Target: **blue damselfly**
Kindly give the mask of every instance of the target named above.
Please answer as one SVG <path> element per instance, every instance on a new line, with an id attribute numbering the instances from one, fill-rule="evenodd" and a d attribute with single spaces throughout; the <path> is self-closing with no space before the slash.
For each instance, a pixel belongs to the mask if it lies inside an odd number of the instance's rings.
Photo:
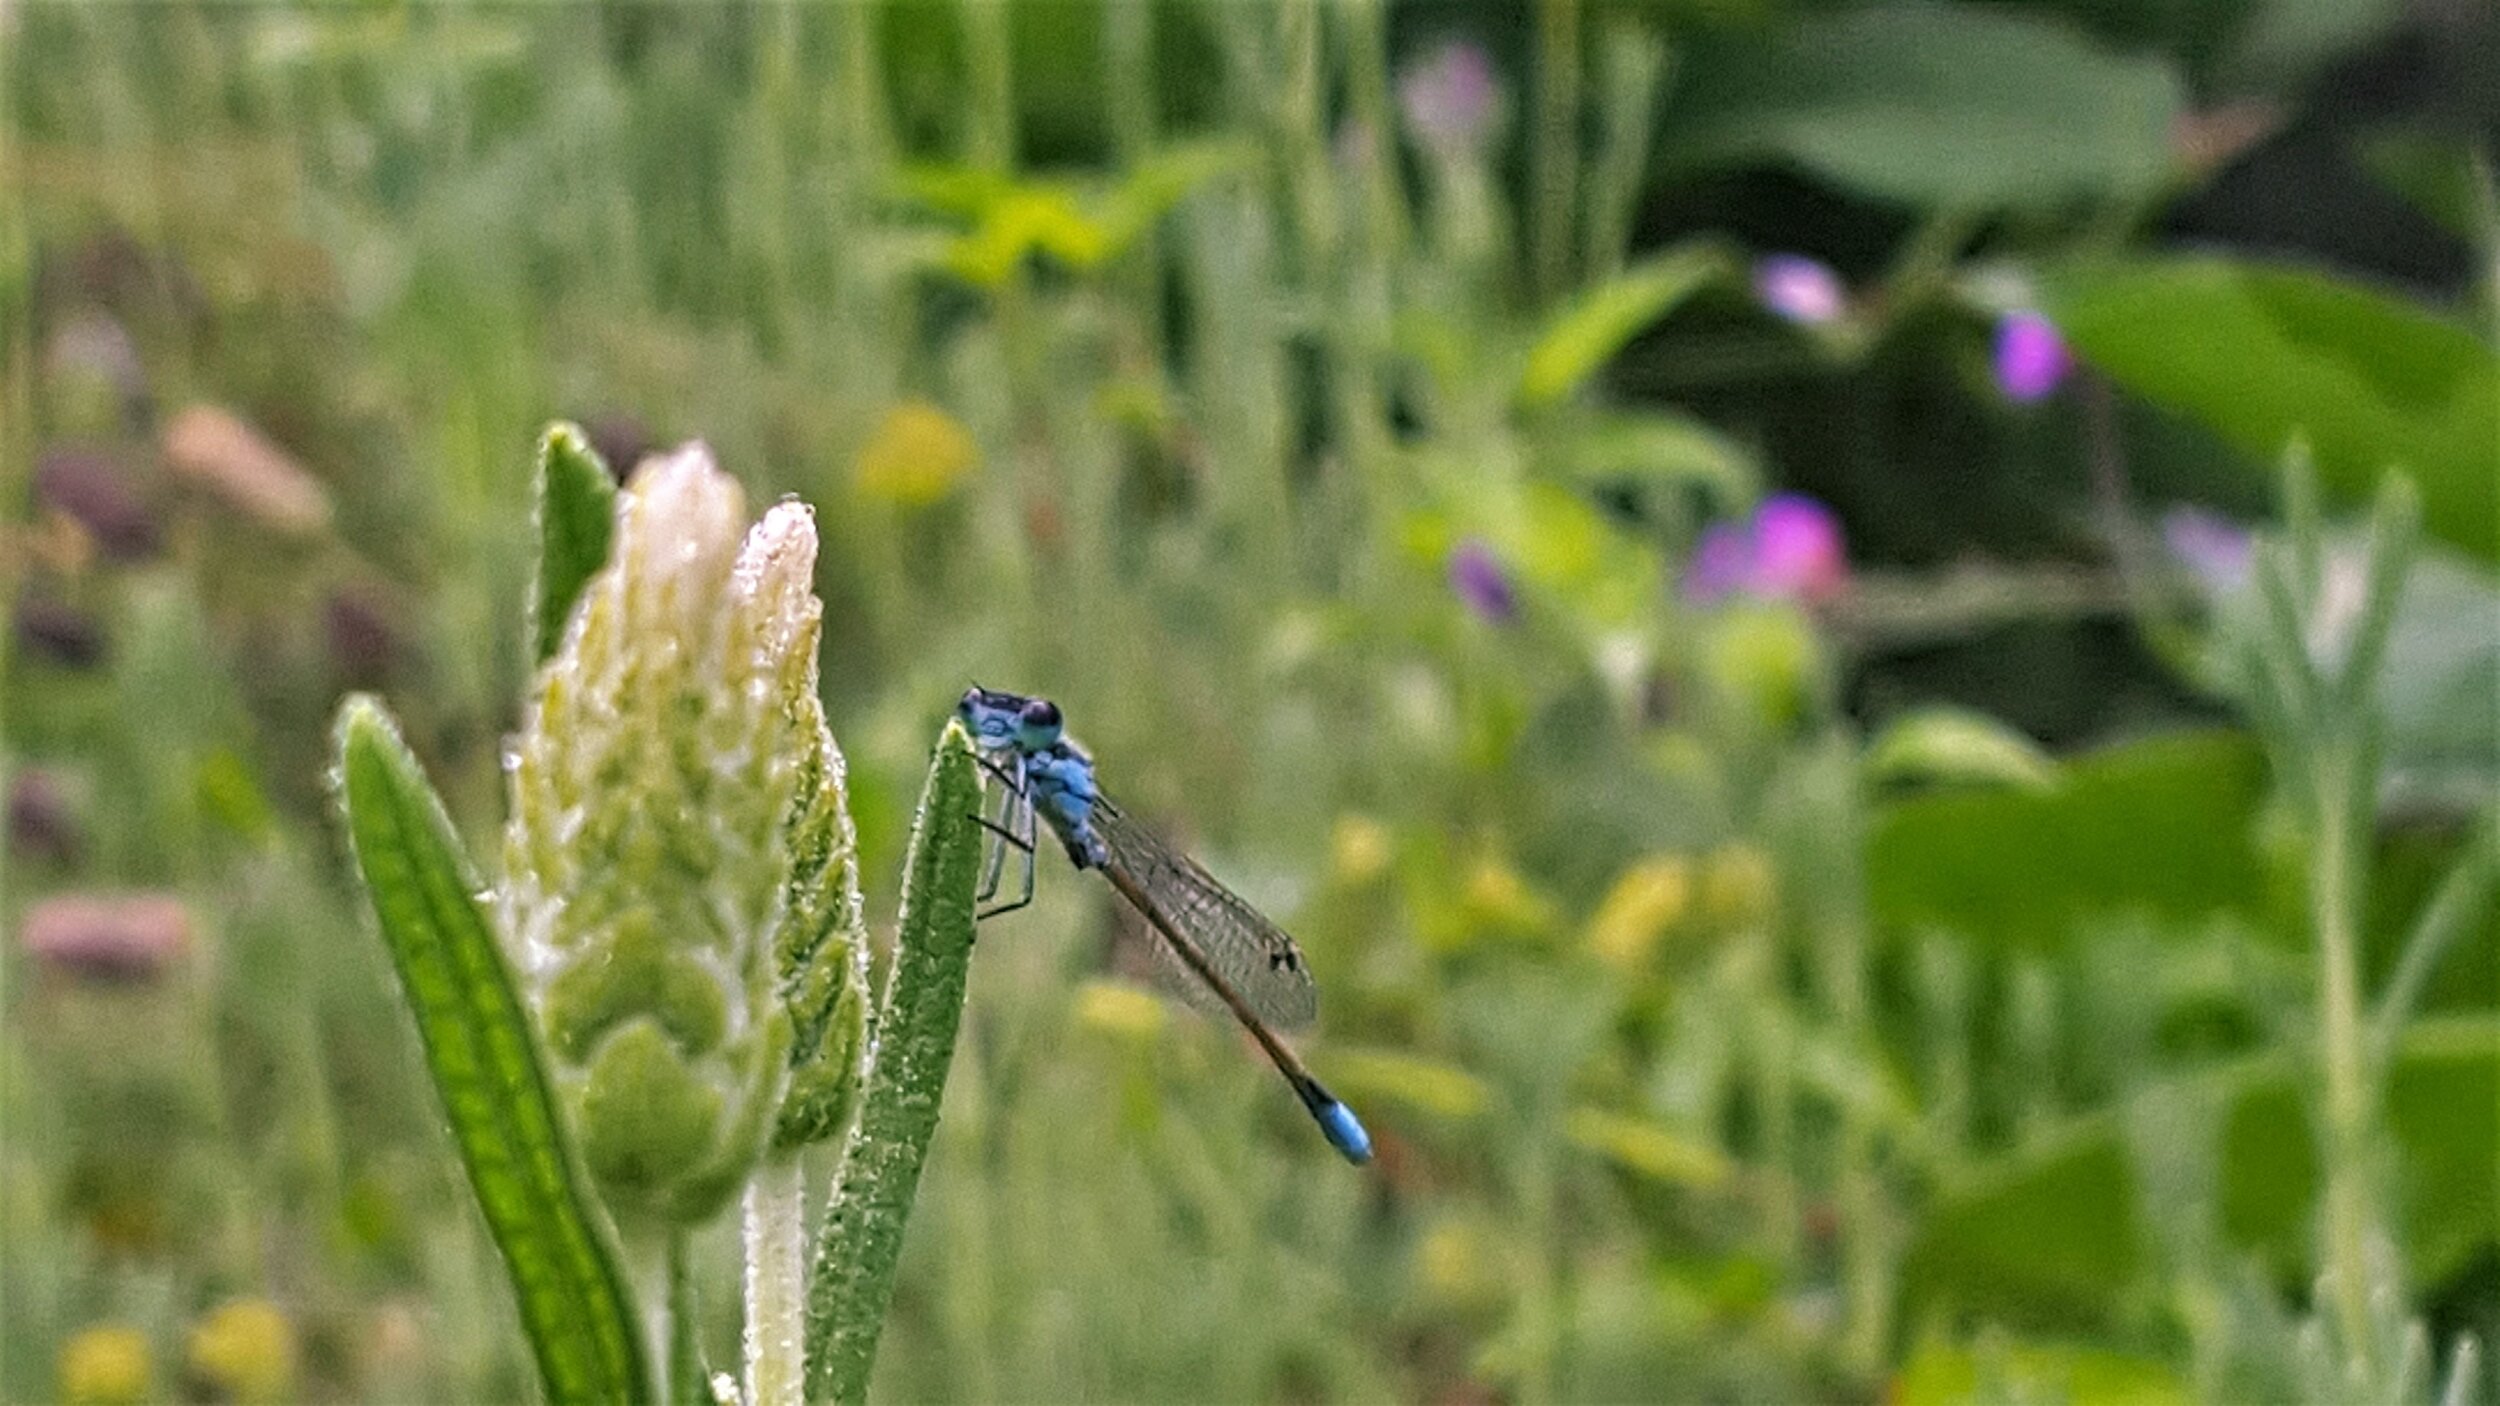
<path id="1" fill-rule="evenodd" d="M 1001 787 L 997 814 L 978 817 L 994 836 L 978 900 L 990 904 L 1002 888 L 1011 851 L 1022 856 L 1019 896 L 983 910 L 984 919 L 1022 908 L 1032 900 L 1038 826 L 1046 823 L 1076 868 L 1098 870 L 1145 920 L 1184 969 L 1230 1010 L 1274 1063 L 1335 1148 L 1356 1164 L 1370 1160 L 1370 1138 L 1357 1117 L 1318 1082 L 1276 1031 L 1308 1025 L 1316 1016 L 1316 987 L 1295 941 L 1191 860 L 1170 848 L 1100 791 L 1092 758 L 1066 735 L 1059 708 L 1050 700 L 975 687 L 965 692 L 957 711 L 982 753 L 983 767 Z"/>

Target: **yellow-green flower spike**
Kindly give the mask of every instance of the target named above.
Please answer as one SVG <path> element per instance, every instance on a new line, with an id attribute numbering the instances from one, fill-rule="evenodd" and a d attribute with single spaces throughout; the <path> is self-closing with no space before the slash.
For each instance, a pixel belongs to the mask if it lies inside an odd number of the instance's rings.
<path id="1" fill-rule="evenodd" d="M 523 731 L 507 758 L 511 800 L 499 918 L 532 997 L 589 1169 L 620 1220 L 694 1224 L 720 1210 L 769 1143 L 788 1146 L 829 1135 L 845 1124 L 856 1085 L 864 951 L 842 767 L 816 694 L 821 603 L 811 588 L 818 540 L 809 508 L 790 500 L 749 528 L 744 493 L 699 444 L 648 461 L 618 497 L 611 557 L 588 581 L 533 689 Z"/>

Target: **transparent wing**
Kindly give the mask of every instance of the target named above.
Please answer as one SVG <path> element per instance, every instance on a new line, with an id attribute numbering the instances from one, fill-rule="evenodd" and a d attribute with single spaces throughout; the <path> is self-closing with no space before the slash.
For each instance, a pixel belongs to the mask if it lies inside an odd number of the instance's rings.
<path id="1" fill-rule="evenodd" d="M 1142 825 L 1105 800 L 1094 807 L 1091 821 L 1108 854 L 1107 864 L 1124 872 L 1161 910 L 1163 916 L 1183 938 L 1194 942 L 1209 964 L 1264 1021 L 1283 1029 L 1307 1027 L 1316 1017 L 1317 993 L 1302 953 L 1293 939 L 1185 856 L 1173 851 Z M 1184 970 L 1180 975 L 1186 989 L 1201 985 Z"/>

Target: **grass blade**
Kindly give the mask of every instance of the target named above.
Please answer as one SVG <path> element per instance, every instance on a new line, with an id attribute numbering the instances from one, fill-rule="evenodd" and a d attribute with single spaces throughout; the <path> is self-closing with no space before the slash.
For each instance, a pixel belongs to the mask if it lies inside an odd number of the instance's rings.
<path id="1" fill-rule="evenodd" d="M 528 1019 L 477 893 L 481 888 L 440 803 L 383 707 L 370 697 L 354 696 L 339 711 L 336 780 L 354 856 L 425 1046 L 426 1061 L 488 1228 L 504 1259 L 549 1400 L 557 1402 L 644 1401 L 653 1395 L 630 1297 L 585 1188 L 576 1180 L 567 1139 L 546 1082 Z"/>
<path id="2" fill-rule="evenodd" d="M 560 422 L 547 429 L 540 444 L 536 509 L 539 543 L 531 611 L 533 664 L 543 664 L 559 646 L 572 608 L 589 578 L 605 564 L 614 527 L 615 478 L 578 426 Z"/>
<path id="3" fill-rule="evenodd" d="M 846 1143 L 839 1180 L 811 1274 L 806 1332 L 809 1400 L 863 1401 L 927 1144 L 934 1131 L 958 1029 L 975 926 L 973 894 L 983 835 L 973 818 L 981 800 L 969 736 L 951 721 L 936 749 L 907 858 L 897 952 L 875 1025 L 877 1051 L 857 1126 Z"/>

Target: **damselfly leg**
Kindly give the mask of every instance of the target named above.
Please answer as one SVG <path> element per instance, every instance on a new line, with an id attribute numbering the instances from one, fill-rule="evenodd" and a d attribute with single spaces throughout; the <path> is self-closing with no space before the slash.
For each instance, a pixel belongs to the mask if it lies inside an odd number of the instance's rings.
<path id="1" fill-rule="evenodd" d="M 1021 887 L 1016 899 L 978 910 L 976 920 L 985 920 L 1018 910 L 1031 904 L 1036 888 L 1036 854 L 1037 820 L 1019 756 L 1004 766 L 984 756 L 978 761 L 1000 784 L 1001 797 L 997 818 L 976 814 L 973 818 L 992 834 L 991 851 L 975 902 L 988 903 L 998 893 L 1010 849 L 1021 852 Z"/>
<path id="2" fill-rule="evenodd" d="M 995 897 L 1002 880 L 1007 851 L 1019 838 L 1011 824 L 1020 799 L 1026 791 L 1022 781 L 1020 758 L 1012 770 L 985 756 L 977 756 L 978 763 L 1000 782 L 994 812 L 987 814 L 976 812 L 973 818 L 992 834 L 982 880 L 975 894 L 976 903 L 985 904 Z"/>

